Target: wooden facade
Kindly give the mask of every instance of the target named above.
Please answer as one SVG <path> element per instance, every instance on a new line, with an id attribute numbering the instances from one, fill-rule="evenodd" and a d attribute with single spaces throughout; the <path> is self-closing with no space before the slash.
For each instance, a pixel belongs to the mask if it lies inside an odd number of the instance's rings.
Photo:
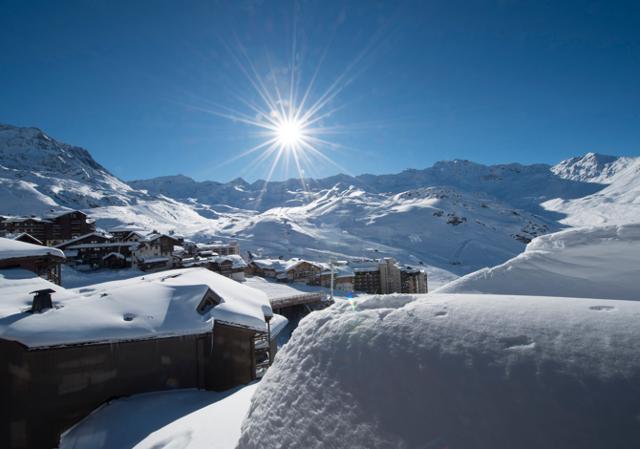
<path id="1" fill-rule="evenodd" d="M 212 331 L 202 334 L 117 342 L 31 349 L 17 342 L 0 339 L 0 385 L 2 400 L 0 406 L 0 447 L 16 449 L 57 447 L 60 434 L 83 418 L 100 405 L 114 398 L 152 391 L 180 388 L 197 388 L 221 391 L 256 379 L 255 331 L 216 322 Z"/>
<path id="2" fill-rule="evenodd" d="M 43 255 L 38 255 L 12 258 L 0 259 L 0 269 L 11 268 L 22 268 L 30 271 L 41 277 L 61 286 L 61 263 L 63 263 L 65 259 L 51 254 L 45 254 Z"/>
<path id="3" fill-rule="evenodd" d="M 49 244 L 54 244 L 75 238 L 95 231 L 95 223 L 84 213 L 80 211 L 70 211 L 50 215 L 45 217 L 7 217 L 0 221 L 0 230 L 9 233 L 27 233 L 44 243 Z"/>

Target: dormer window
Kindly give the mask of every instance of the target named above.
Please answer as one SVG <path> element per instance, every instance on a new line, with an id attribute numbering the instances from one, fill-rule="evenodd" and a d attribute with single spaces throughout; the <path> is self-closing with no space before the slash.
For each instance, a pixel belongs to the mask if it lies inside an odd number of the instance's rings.
<path id="1" fill-rule="evenodd" d="M 222 300 L 216 293 L 209 289 L 204 296 L 197 308 L 198 313 L 203 315 L 207 313 L 216 306 L 222 302 Z"/>

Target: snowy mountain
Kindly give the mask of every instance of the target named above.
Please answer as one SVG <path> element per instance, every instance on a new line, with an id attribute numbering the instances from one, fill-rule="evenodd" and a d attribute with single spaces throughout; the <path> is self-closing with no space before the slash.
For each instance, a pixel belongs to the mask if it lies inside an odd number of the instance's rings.
<path id="1" fill-rule="evenodd" d="M 0 195 L 2 199 L 0 214 L 11 215 L 36 215 L 67 208 L 78 209 L 88 209 L 95 218 L 103 219 L 102 226 L 129 221 L 136 221 L 152 227 L 157 223 L 160 228 L 177 227 L 181 222 L 196 223 L 207 222 L 189 207 L 171 199 L 148 194 L 134 189 L 113 175 L 93 159 L 87 150 L 57 141 L 37 128 L 22 128 L 0 124 Z"/>
<path id="2" fill-rule="evenodd" d="M 608 156 L 589 152 L 583 156 L 571 158 L 561 162 L 551 168 L 551 171 L 562 178 L 577 181 L 607 184 L 611 183 L 618 174 L 626 169 L 635 162 L 636 158 Z"/>
<path id="3" fill-rule="evenodd" d="M 640 159 L 607 157 L 589 154 L 562 162 L 555 166 L 510 164 L 487 166 L 463 160 L 441 161 L 428 168 L 386 175 L 334 176 L 327 178 L 305 180 L 306 191 L 296 179 L 278 182 L 247 182 L 239 178 L 227 183 L 209 181 L 199 182 L 182 175 L 127 182 L 120 180 L 96 162 L 86 150 L 54 140 L 39 129 L 0 125 L 0 214 L 38 214 L 61 208 L 85 209 L 105 228 L 122 223 L 132 223 L 164 231 L 174 229 L 197 241 L 219 238 L 237 238 L 244 249 L 260 254 L 285 257 L 302 256 L 314 259 L 393 256 L 406 263 L 422 263 L 427 266 L 433 285 L 486 266 L 500 264 L 521 253 L 532 238 L 584 221 L 603 221 L 597 216 L 603 209 L 610 220 L 614 215 L 621 221 L 639 221 L 638 203 Z"/>
<path id="4" fill-rule="evenodd" d="M 622 224 L 640 222 L 640 158 L 621 157 L 614 160 L 590 153 L 580 160 L 575 160 L 571 165 L 566 161 L 557 165 L 553 169 L 565 176 L 571 173 L 590 181 L 595 180 L 602 183 L 602 188 L 593 194 L 574 199 L 559 198 L 547 201 L 541 205 L 548 210 L 560 212 L 567 216 L 559 221 L 568 226 L 584 226 L 614 224 Z"/>

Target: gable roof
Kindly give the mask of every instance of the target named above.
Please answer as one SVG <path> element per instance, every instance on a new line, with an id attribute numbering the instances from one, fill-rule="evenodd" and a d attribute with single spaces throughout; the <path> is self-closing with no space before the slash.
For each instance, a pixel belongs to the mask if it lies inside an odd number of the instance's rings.
<path id="1" fill-rule="evenodd" d="M 129 279 L 87 286 L 74 290 L 68 290 L 40 279 L 35 279 L 33 274 L 19 269 L 0 270 L 0 318 L 11 316 L 8 320 L 0 320 L 0 338 L 21 342 L 29 347 L 40 347 L 121 341 L 198 334 L 210 331 L 216 322 L 245 328 L 260 332 L 266 332 L 265 316 L 271 316 L 272 312 L 266 294 L 262 292 L 205 269 L 193 268 L 165 271 Z M 51 288 L 56 291 L 52 296 L 55 307 L 38 315 L 23 311 L 31 304 L 32 296 L 29 292 L 43 288 Z M 210 290 L 221 298 L 221 303 L 201 315 L 196 308 Z"/>
<path id="2" fill-rule="evenodd" d="M 105 234 L 98 232 L 91 232 L 72 239 L 66 241 L 54 246 L 56 248 L 64 249 L 65 247 L 70 246 L 77 242 L 93 236 L 103 238 L 110 241 L 111 237 Z"/>
<path id="3" fill-rule="evenodd" d="M 64 253 L 59 249 L 33 244 L 11 239 L 4 238 L 0 238 L 0 260 L 33 257 L 42 257 L 49 256 L 58 257 L 64 260 L 65 256 Z"/>

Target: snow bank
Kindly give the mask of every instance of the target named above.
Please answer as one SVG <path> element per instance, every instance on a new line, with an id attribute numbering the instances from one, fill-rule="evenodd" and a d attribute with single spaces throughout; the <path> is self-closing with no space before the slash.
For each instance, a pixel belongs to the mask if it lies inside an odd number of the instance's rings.
<path id="1" fill-rule="evenodd" d="M 198 268 L 165 271 L 135 278 L 104 283 L 80 288 L 74 291 L 55 286 L 56 293 L 52 295 L 56 307 L 38 315 L 24 312 L 24 307 L 17 307 L 21 303 L 32 303 L 27 292 L 34 291 L 29 283 L 10 288 L 19 281 L 0 275 L 0 303 L 18 303 L 4 310 L 5 315 L 0 316 L 0 338 L 18 341 L 30 347 L 37 347 L 84 343 L 94 343 L 146 338 L 204 333 L 212 330 L 213 320 L 266 332 L 264 317 L 272 314 L 267 296 L 263 293 L 205 269 Z M 201 315 L 197 310 L 198 306 L 210 289 L 221 299 L 221 303 Z"/>
<path id="2" fill-rule="evenodd" d="M 397 295 L 375 297 L 351 304 L 345 301 L 304 318 L 258 387 L 237 448 L 456 448 L 529 449 L 550 448 L 640 448 L 640 354 L 636 346 L 640 335 L 640 303 L 631 301 L 528 297 L 429 294 L 420 296 Z"/>
<path id="3" fill-rule="evenodd" d="M 153 449 L 163 448 L 198 449 L 230 449 L 235 447 L 240 434 L 241 423 L 247 412 L 256 384 L 221 393 L 193 390 L 180 390 L 138 395 L 114 401 L 100 408 L 71 429 L 62 435 L 60 449 L 112 449 L 116 448 Z"/>
<path id="4" fill-rule="evenodd" d="M 437 290 L 438 293 L 480 293 L 515 294 L 640 300 L 640 285 L 637 280 L 640 273 L 640 224 L 570 229 L 536 238 L 527 247 L 525 252 L 499 266 L 480 270 L 458 279 Z"/>
<path id="5" fill-rule="evenodd" d="M 27 257 L 32 257 L 45 256 L 49 255 L 64 258 L 64 253 L 58 249 L 24 242 L 0 237 L 0 260 L 7 259 Z"/>

